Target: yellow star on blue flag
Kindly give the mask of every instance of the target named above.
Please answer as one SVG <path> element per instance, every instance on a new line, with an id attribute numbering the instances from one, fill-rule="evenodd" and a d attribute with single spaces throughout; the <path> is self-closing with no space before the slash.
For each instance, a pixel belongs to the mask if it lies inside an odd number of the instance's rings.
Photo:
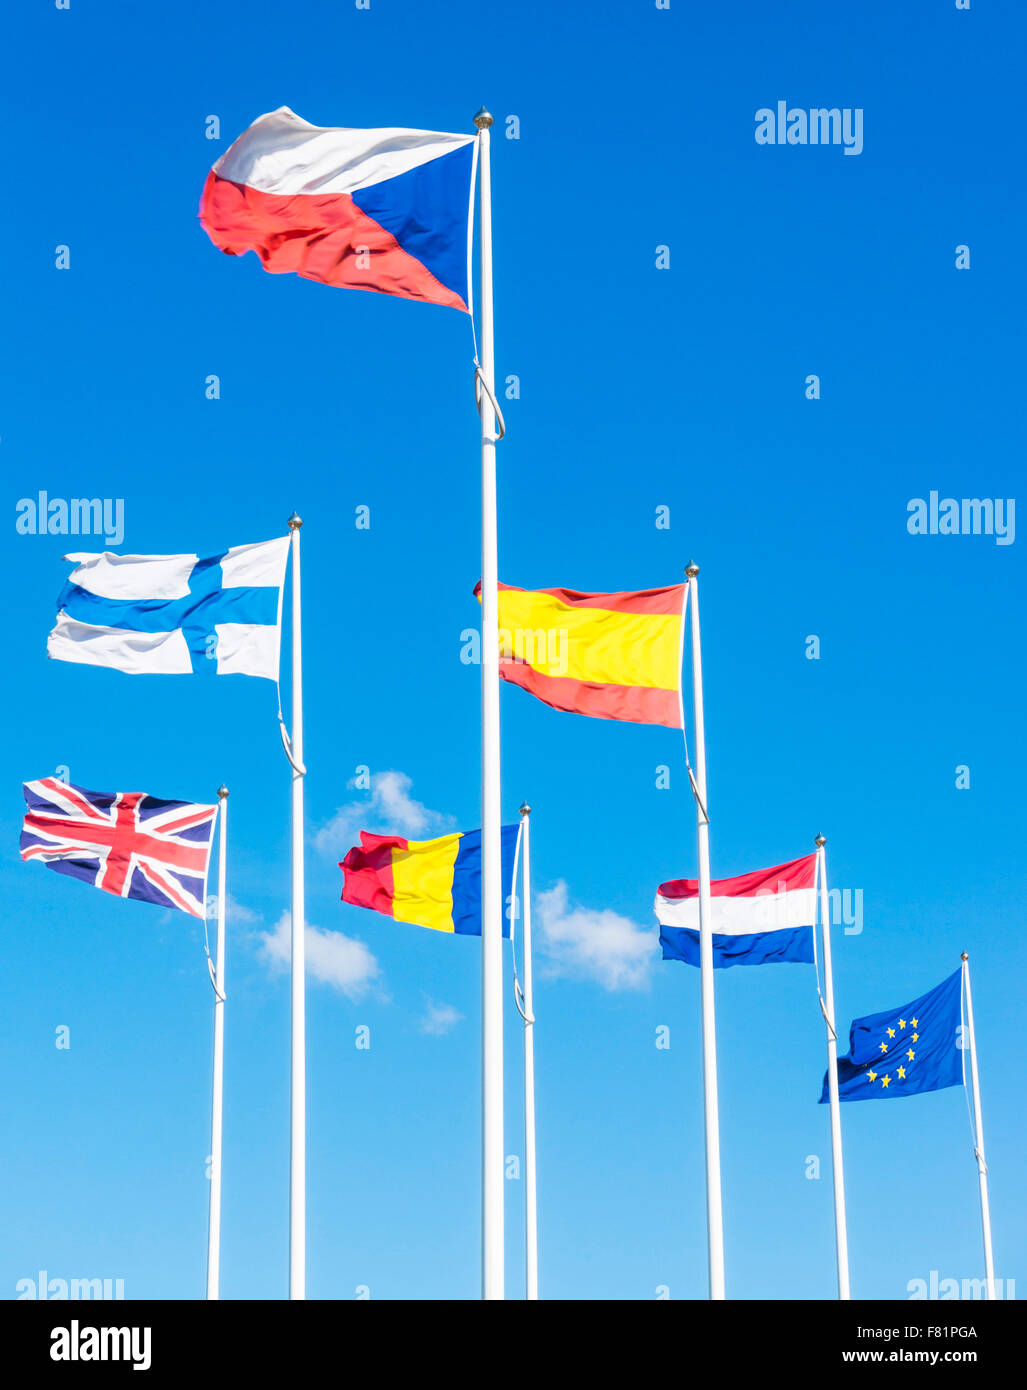
<path id="1" fill-rule="evenodd" d="M 854 1020 L 850 1030 L 850 1047 L 847 1055 L 837 1059 L 839 1100 L 850 1101 L 910 1095 L 963 1083 L 961 970 L 956 971 L 939 986 L 907 1005 Z M 828 1102 L 828 1080 L 825 1072 L 820 1102 Z M 896 1051 L 892 1062 L 891 1044 L 894 1038 Z"/>

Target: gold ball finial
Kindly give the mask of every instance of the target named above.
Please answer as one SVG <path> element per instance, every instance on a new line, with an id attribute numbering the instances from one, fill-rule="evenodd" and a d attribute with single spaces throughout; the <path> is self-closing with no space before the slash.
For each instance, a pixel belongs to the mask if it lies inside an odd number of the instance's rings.
<path id="1" fill-rule="evenodd" d="M 229 796 L 229 789 L 223 782 L 217 792 L 219 799 L 223 800 Z"/>
<path id="2" fill-rule="evenodd" d="M 474 124 L 480 130 L 487 129 L 492 126 L 494 118 L 483 105 L 476 114 L 474 118 Z"/>
<path id="3" fill-rule="evenodd" d="M 964 952 L 961 955 L 961 960 L 965 962 L 968 960 L 968 953 Z"/>
<path id="4" fill-rule="evenodd" d="M 530 814 L 532 809 L 526 801 L 521 804 L 519 808 L 519 812 L 522 817 L 524 817 Z"/>
<path id="5" fill-rule="evenodd" d="M 823 835 L 818 833 L 815 839 L 815 843 L 818 849 L 822 848 L 826 844 L 826 840 Z"/>
<path id="6" fill-rule="evenodd" d="M 303 523 L 302 519 L 295 510 L 290 516 L 288 520 L 288 525 L 289 529 L 294 531 L 300 529 Z"/>
<path id="7" fill-rule="evenodd" d="M 685 574 L 690 579 L 695 578 L 700 572 L 699 566 L 692 559 L 685 569 Z"/>

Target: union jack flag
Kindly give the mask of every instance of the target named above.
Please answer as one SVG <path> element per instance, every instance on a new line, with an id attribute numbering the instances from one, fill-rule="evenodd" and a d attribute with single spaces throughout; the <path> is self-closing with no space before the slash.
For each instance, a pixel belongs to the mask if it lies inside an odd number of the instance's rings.
<path id="1" fill-rule="evenodd" d="M 22 784 L 27 807 L 21 835 L 21 859 L 37 859 L 59 873 L 68 874 L 121 897 L 135 898 L 204 918 L 208 867 L 217 806 L 164 800 L 141 793 L 97 793 L 50 777 Z"/>

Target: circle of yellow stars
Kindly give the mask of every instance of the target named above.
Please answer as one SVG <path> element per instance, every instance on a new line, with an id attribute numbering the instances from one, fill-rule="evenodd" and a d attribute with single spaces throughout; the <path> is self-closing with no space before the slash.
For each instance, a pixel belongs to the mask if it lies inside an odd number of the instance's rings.
<path id="1" fill-rule="evenodd" d="M 908 1044 L 915 1044 L 919 1041 L 918 1022 L 916 1018 L 897 1020 L 897 1028 L 891 1027 L 886 1029 L 887 1041 L 883 1040 L 878 1044 L 881 1055 L 878 1066 L 889 1065 L 889 1055 L 896 1044 L 898 1049 L 905 1047 L 904 1057 L 901 1051 L 894 1052 L 895 1059 L 902 1057 L 902 1061 L 890 1071 L 884 1072 L 868 1067 L 865 1074 L 869 1083 L 873 1084 L 880 1080 L 882 1089 L 887 1091 L 894 1082 L 905 1080 L 910 1065 L 914 1062 L 916 1054 L 915 1047 Z"/>

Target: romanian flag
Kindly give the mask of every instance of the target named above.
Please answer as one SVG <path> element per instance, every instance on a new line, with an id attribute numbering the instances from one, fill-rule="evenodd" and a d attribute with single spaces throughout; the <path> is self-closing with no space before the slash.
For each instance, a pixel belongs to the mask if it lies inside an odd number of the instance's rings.
<path id="1" fill-rule="evenodd" d="M 361 846 L 352 848 L 340 864 L 344 875 L 342 901 L 375 910 L 402 922 L 449 933 L 481 936 L 481 830 L 454 833 L 421 842 L 401 837 L 360 832 Z M 513 860 L 519 826 L 512 825 L 501 828 L 504 901 L 512 894 Z M 509 911 L 504 911 L 503 936 L 510 936 Z"/>
<path id="2" fill-rule="evenodd" d="M 500 677 L 518 685 L 556 709 L 603 718 L 681 728 L 680 672 L 686 584 L 635 592 L 589 593 L 560 588 L 531 591 L 499 584 Z"/>

